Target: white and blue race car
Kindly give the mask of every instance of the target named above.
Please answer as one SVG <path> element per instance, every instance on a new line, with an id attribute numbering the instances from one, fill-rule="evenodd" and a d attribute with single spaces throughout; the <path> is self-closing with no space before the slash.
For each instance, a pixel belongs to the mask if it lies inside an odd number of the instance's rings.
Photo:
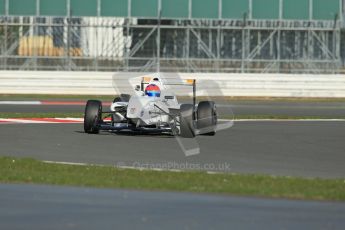
<path id="1" fill-rule="evenodd" d="M 134 95 L 123 94 L 115 98 L 110 107 L 110 111 L 103 111 L 102 106 L 102 102 L 97 100 L 89 100 L 86 105 L 84 117 L 84 129 L 86 133 L 93 134 L 97 134 L 101 131 L 106 131 L 117 132 L 126 131 L 146 133 L 167 133 L 187 138 L 192 138 L 198 135 L 215 135 L 217 124 L 217 111 L 215 102 L 211 101 L 203 101 L 196 103 L 196 80 L 186 80 L 181 83 L 168 83 L 159 77 L 143 77 L 140 86 L 138 84 Z M 193 102 L 189 104 L 180 104 L 177 99 L 175 94 L 167 87 L 171 85 L 192 86 L 193 90 Z M 110 120 L 104 119 L 109 117 Z"/>

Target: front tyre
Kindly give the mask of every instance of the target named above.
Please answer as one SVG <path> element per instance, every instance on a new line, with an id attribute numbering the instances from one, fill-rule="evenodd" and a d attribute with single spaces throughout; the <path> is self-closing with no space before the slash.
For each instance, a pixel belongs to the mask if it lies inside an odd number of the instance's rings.
<path id="1" fill-rule="evenodd" d="M 99 128 L 98 126 L 100 122 L 102 119 L 102 102 L 97 100 L 88 100 L 85 108 L 84 119 L 84 130 L 86 133 L 93 134 L 98 134 L 99 132 Z"/>

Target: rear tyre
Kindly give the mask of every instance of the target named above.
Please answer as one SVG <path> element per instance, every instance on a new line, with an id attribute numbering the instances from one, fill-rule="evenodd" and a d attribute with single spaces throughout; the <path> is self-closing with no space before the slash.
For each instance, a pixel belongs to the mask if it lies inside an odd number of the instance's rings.
<path id="1" fill-rule="evenodd" d="M 203 101 L 198 104 L 197 113 L 197 127 L 200 132 L 201 135 L 205 135 L 214 136 L 216 132 L 217 118 L 216 104 L 212 101 Z"/>
<path id="2" fill-rule="evenodd" d="M 95 100 L 88 100 L 86 106 L 84 116 L 84 130 L 86 133 L 93 134 L 98 134 L 99 132 L 99 128 L 98 126 L 100 122 L 102 119 L 102 105 L 101 101 Z"/>
<path id="3" fill-rule="evenodd" d="M 191 138 L 195 137 L 195 132 L 193 115 L 194 111 L 194 106 L 190 104 L 182 104 L 180 108 L 180 136 L 186 138 Z"/>

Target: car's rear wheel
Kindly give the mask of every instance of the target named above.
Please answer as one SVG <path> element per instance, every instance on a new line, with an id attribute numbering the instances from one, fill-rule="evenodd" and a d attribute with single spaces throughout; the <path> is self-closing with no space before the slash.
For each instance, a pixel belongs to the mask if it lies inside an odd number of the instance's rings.
<path id="1" fill-rule="evenodd" d="M 215 103 L 212 101 L 202 101 L 198 104 L 197 113 L 197 127 L 201 135 L 209 135 L 211 136 L 215 135 L 216 131 L 217 119 L 217 112 Z"/>
<path id="2" fill-rule="evenodd" d="M 102 118 L 102 105 L 101 101 L 95 100 L 88 100 L 86 106 L 84 116 L 84 130 L 86 133 L 93 134 L 98 134 L 99 132 L 99 128 L 98 126 Z"/>
<path id="3" fill-rule="evenodd" d="M 191 138 L 195 137 L 195 132 L 193 115 L 194 111 L 194 106 L 190 104 L 182 104 L 180 108 L 180 136 L 186 138 Z"/>

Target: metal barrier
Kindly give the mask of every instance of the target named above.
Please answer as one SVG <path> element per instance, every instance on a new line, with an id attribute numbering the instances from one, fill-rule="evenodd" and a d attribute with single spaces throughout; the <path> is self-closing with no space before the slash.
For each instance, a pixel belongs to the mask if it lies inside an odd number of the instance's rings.
<path id="1" fill-rule="evenodd" d="M 345 55 L 345 31 L 341 32 L 341 20 L 282 20 L 264 19 L 260 20 L 247 18 L 239 19 L 215 20 L 198 19 L 188 20 L 166 20 L 131 18 L 93 17 L 66 17 L 0 16 L 0 70 L 89 71 L 132 71 L 146 72 L 151 71 L 174 72 L 275 73 L 282 73 L 337 74 L 344 65 Z"/>
<path id="2" fill-rule="evenodd" d="M 245 96 L 268 97 L 345 97 L 345 75 L 305 75 L 283 74 L 228 74 L 216 73 L 212 74 L 198 73 L 182 73 L 178 74 L 172 73 L 164 73 L 163 76 L 175 77 L 184 79 L 195 78 L 197 81 L 198 96 Z M 135 84 L 139 84 L 140 80 L 133 79 L 129 81 L 129 79 L 135 76 L 143 76 L 144 73 L 81 72 L 49 72 L 43 71 L 39 72 L 31 71 L 0 71 L 0 94 L 55 94 L 96 95 L 112 95 L 120 93 L 130 93 L 133 89 Z M 177 91 L 177 95 L 186 95 L 186 91 Z"/>

